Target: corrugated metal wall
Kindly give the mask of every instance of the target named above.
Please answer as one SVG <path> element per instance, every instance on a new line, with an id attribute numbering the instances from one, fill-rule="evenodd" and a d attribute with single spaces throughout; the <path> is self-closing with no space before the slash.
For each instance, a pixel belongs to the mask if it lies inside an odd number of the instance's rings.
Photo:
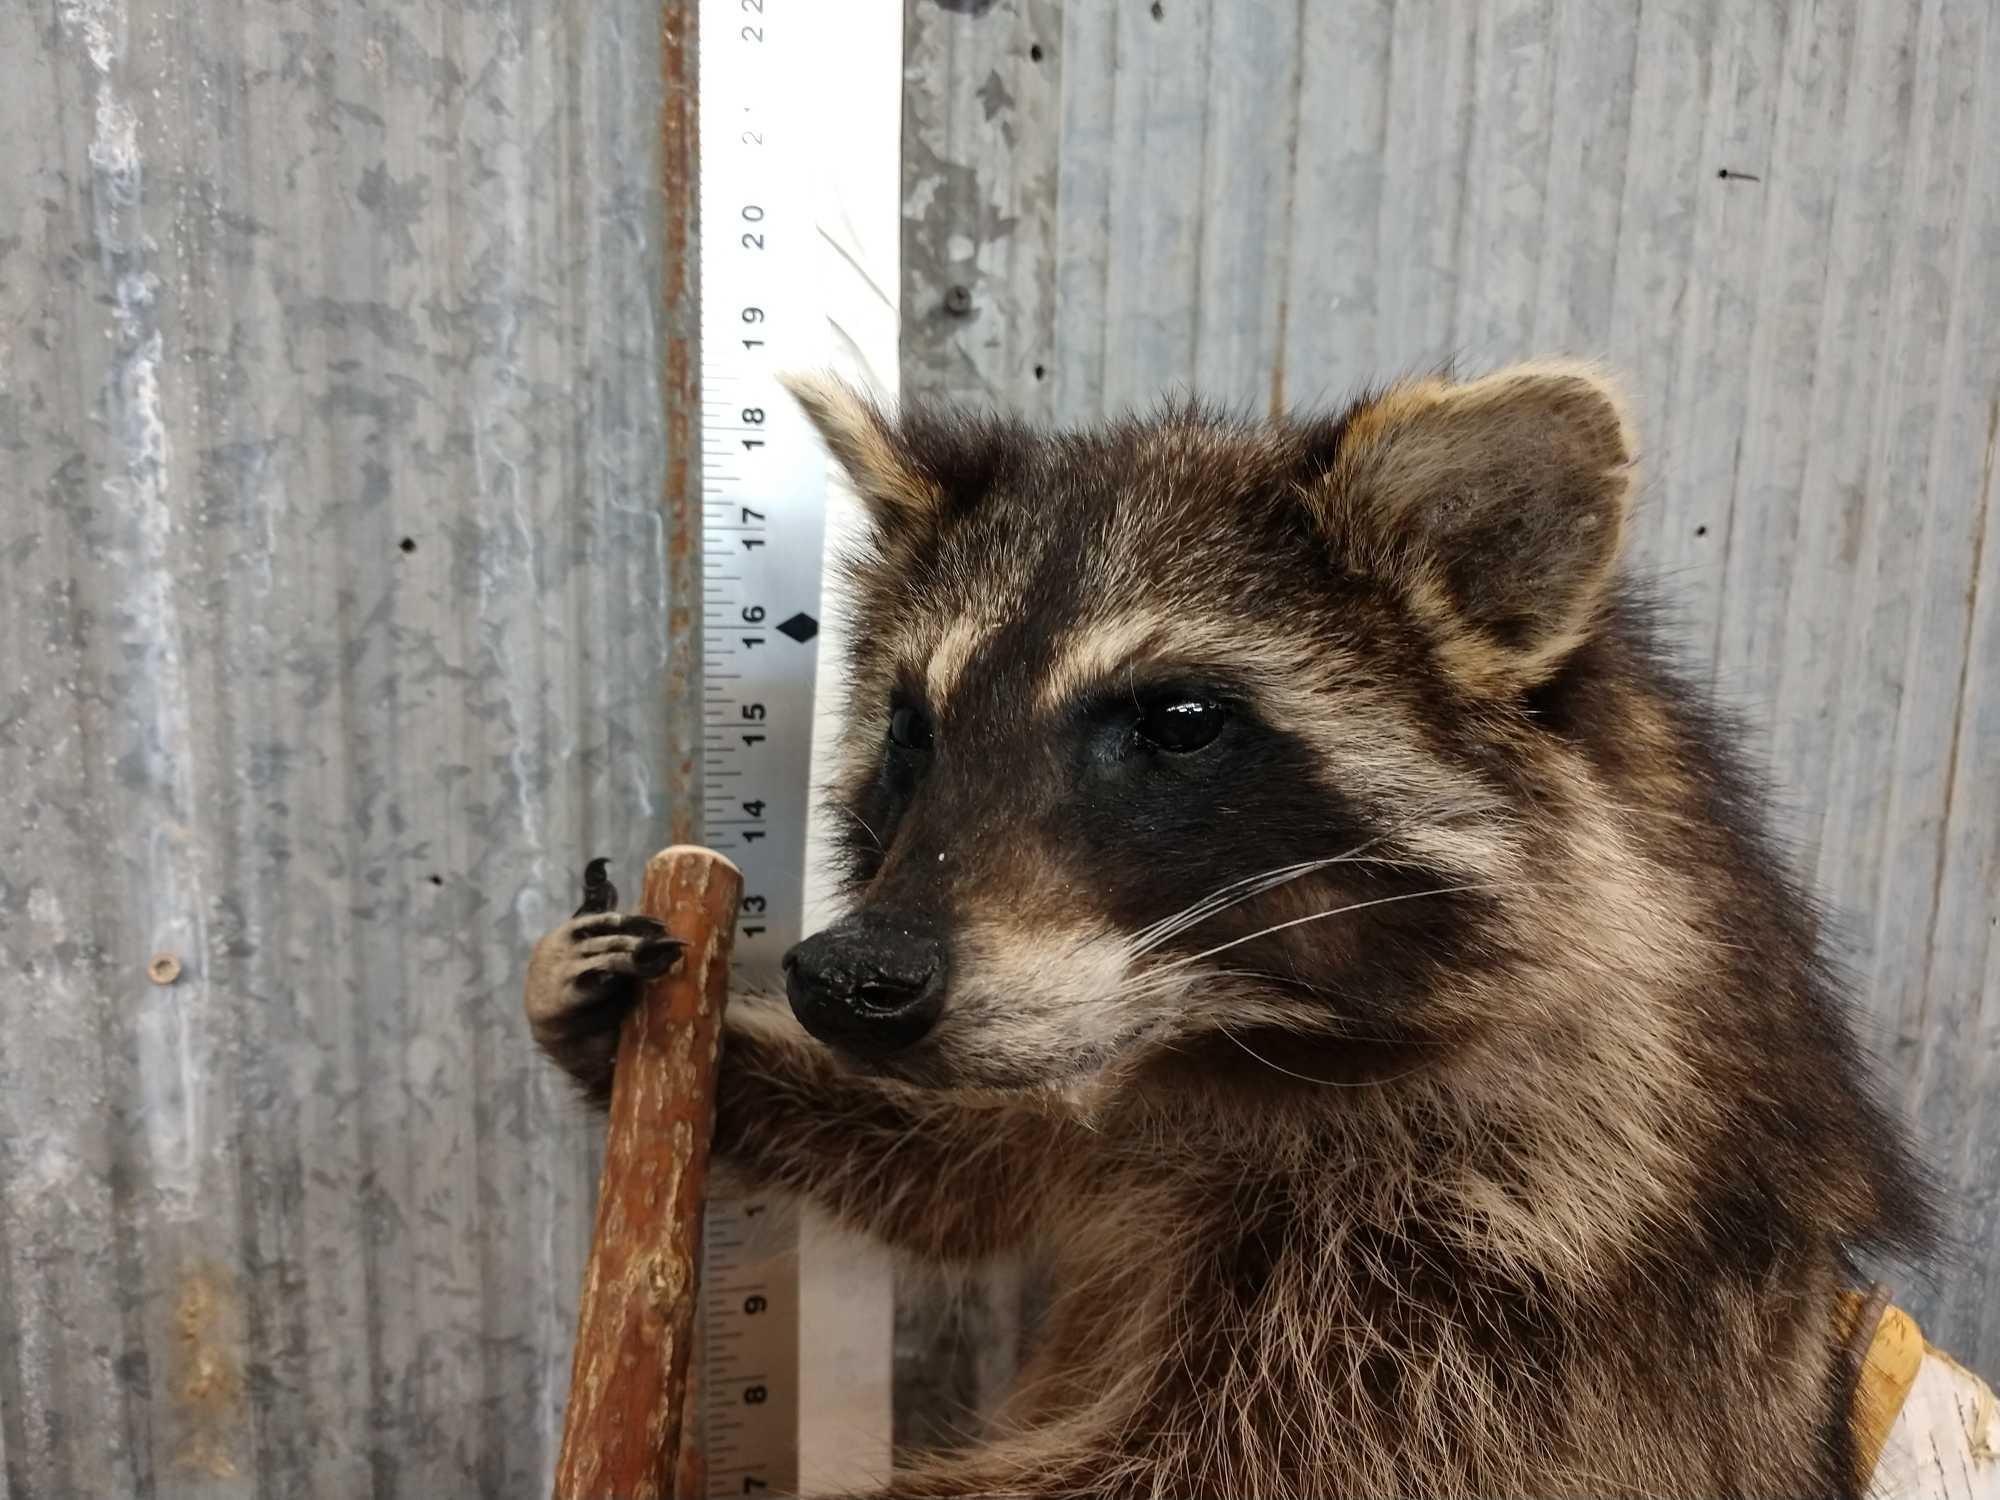
<path id="1" fill-rule="evenodd" d="M 29 0 L 0 11 L 0 1207 L 0 1491 L 11 1497 L 536 1495 L 551 1471 L 594 1168 L 587 1116 L 531 1056 L 517 1007 L 526 946 L 573 903 L 578 858 L 613 854 L 630 879 L 683 801 L 670 788 L 694 726 L 694 683 L 670 661 L 669 558 L 661 371 L 687 307 L 662 300 L 662 8 L 651 2 L 320 5 L 303 0 Z M 178 962 L 173 983 L 148 979 L 155 954 Z"/>
<path id="2" fill-rule="evenodd" d="M 548 1473 L 587 1219 L 592 1132 L 526 1046 L 515 1012 L 525 946 L 568 902 L 578 856 L 608 852 L 628 870 L 686 809 L 694 701 L 673 604 L 689 576 L 663 501 L 689 457 L 662 429 L 663 388 L 686 378 L 689 303 L 661 285 L 680 251 L 660 208 L 663 41 L 658 7 L 206 0 L 29 0 L 0 23 L 0 966 L 0 1469 L 7 1496 L 534 1494 Z M 1473 366 L 1552 347 L 1608 353 L 1634 378 L 1654 473 L 1641 544 L 1683 595 L 1692 652 L 1753 715 L 1808 866 L 1852 920 L 1853 954 L 1904 1096 L 1960 1197 L 1966 1258 L 1912 1298 L 1934 1333 L 1993 1375 L 2000 1359 L 2000 529 L 1991 513 L 2000 377 L 2000 22 L 1988 3 L 1262 3 L 1243 0 L 909 0 L 904 361 L 908 389 L 998 400 L 1047 416 L 1107 411 L 1181 382 L 1258 406 L 1305 401 L 1450 354 Z M 1012 1271 L 958 1308 L 907 1298 L 904 1435 L 922 1437 L 1005 1376 L 1024 1282 Z"/>
<path id="3" fill-rule="evenodd" d="M 1992 1376 L 2000 1370 L 2000 533 L 1993 481 L 2000 416 L 2000 13 L 1989 0 L 1507 0 L 1455 4 L 1382 0 L 911 0 L 906 10 L 904 387 L 1073 418 L 1147 402 L 1174 385 L 1262 409 L 1334 398 L 1373 378 L 1451 358 L 1470 368 L 1563 349 L 1607 356 L 1627 373 L 1639 402 L 1650 477 L 1638 547 L 1683 602 L 1689 652 L 1724 696 L 1746 706 L 1805 866 L 1847 919 L 1852 958 L 1893 1075 L 1957 1201 L 1966 1254 L 1932 1287 L 1905 1290 L 1932 1335 Z M 988 1396 L 1020 1286 L 1010 1271 L 986 1300 L 905 1299 L 898 1421 L 906 1438 L 943 1435 L 951 1402 Z"/>

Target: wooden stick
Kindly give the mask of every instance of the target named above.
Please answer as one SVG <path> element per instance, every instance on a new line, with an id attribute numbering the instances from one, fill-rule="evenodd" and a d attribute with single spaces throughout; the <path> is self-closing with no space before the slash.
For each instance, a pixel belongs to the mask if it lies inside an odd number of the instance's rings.
<path id="1" fill-rule="evenodd" d="M 688 945 L 672 972 L 650 984 L 622 1028 L 617 1058 L 593 1245 L 583 1287 L 569 1400 L 554 1489 L 555 1500 L 672 1500 L 680 1445 L 682 1410 L 688 1381 L 721 1026 L 742 876 L 730 861 L 703 848 L 675 845 L 648 861 L 641 909 Z"/>

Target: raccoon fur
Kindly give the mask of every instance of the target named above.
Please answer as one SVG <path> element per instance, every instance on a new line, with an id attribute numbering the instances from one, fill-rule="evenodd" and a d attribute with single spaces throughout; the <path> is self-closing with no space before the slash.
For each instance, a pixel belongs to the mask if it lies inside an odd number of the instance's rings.
<path id="1" fill-rule="evenodd" d="M 1859 1253 L 1922 1254 L 1933 1216 L 1900 1127 L 1877 1102 L 1808 900 L 1788 881 L 1708 706 L 1671 673 L 1619 555 L 1635 481 L 1633 436 L 1613 387 L 1593 366 L 1542 362 L 1471 380 L 1409 379 L 1319 419 L 1242 422 L 1188 404 L 1086 431 L 1042 432 L 997 416 L 916 410 L 894 417 L 830 380 L 792 386 L 870 511 L 873 536 L 847 568 L 854 627 L 837 795 L 852 912 L 787 958 L 789 1008 L 745 998 L 728 1013 L 715 1146 L 730 1163 L 924 1259 L 957 1264 L 1034 1247 L 1053 1267 L 1048 1321 L 1012 1400 L 983 1444 L 897 1470 L 879 1496 L 1854 1496 L 1863 1490 L 1848 1424 L 1856 1367 L 1838 1313 Z M 614 914 L 565 923 L 537 948 L 526 998 L 537 1037 L 589 1089 L 608 1087 L 611 1032 L 634 976 L 669 961 L 655 928 Z"/>

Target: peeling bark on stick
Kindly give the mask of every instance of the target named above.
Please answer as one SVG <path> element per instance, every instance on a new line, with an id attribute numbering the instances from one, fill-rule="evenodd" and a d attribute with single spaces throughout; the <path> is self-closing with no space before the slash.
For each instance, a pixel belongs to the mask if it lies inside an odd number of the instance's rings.
<path id="1" fill-rule="evenodd" d="M 692 1340 L 721 1023 L 742 877 L 731 861 L 704 849 L 676 845 L 648 861 L 641 911 L 664 922 L 688 947 L 672 972 L 650 984 L 621 1031 L 592 1251 L 584 1282 L 568 1407 L 554 1490 L 555 1500 L 669 1500 L 673 1496 Z"/>

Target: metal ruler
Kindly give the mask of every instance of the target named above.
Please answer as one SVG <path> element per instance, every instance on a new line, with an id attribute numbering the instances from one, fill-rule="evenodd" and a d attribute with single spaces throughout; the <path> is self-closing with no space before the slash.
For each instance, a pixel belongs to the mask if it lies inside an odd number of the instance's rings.
<path id="1" fill-rule="evenodd" d="M 779 959 L 801 934 L 827 481 L 825 453 L 803 415 L 774 377 L 828 362 L 828 321 L 819 295 L 808 70 L 813 65 L 805 0 L 701 0 L 699 19 L 703 545 L 704 839 L 740 866 L 746 885 L 734 952 L 740 988 L 781 986 Z M 708 1204 L 704 1245 L 700 1417 L 708 1496 L 793 1494 L 798 1481 L 799 1386 L 797 1221 L 782 1198 L 717 1194 Z"/>

